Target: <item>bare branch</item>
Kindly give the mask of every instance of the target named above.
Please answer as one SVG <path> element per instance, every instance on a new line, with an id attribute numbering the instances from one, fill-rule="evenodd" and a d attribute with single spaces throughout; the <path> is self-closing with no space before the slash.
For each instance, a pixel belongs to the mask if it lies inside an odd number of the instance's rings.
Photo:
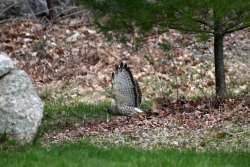
<path id="1" fill-rule="evenodd" d="M 13 3 L 4 9 L 0 12 L 0 16 L 11 8 L 15 6 L 15 5 L 18 3 L 14 2 Z"/>

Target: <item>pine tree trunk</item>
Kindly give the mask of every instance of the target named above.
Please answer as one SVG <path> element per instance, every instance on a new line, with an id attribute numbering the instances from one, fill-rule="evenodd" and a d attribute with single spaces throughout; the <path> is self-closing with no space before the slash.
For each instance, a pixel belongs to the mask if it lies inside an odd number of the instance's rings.
<path id="1" fill-rule="evenodd" d="M 224 98 L 226 95 L 227 94 L 226 89 L 225 75 L 224 64 L 224 59 L 223 46 L 223 42 L 224 36 L 222 32 L 222 26 L 218 21 L 215 26 L 214 41 L 214 55 L 215 71 L 216 89 L 216 96 L 219 97 Z"/>

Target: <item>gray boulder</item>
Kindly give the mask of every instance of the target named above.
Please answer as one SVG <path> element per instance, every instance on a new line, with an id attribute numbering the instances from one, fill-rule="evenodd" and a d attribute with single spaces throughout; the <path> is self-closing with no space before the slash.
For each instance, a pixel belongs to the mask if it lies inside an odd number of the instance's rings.
<path id="1" fill-rule="evenodd" d="M 25 17 L 29 17 L 34 18 L 39 15 L 46 14 L 48 14 L 48 9 L 46 0 L 3 0 L 5 1 L 0 1 L 0 19 L 4 19 L 12 17 L 19 17 L 17 16 Z"/>
<path id="2" fill-rule="evenodd" d="M 6 53 L 0 52 L 0 77 L 4 75 L 10 71 L 10 70 L 14 69 L 14 65 L 13 61 L 5 54 Z"/>
<path id="3" fill-rule="evenodd" d="M 26 17 L 35 18 L 38 16 L 44 16 L 49 14 L 49 11 L 48 6 L 52 7 L 51 8 L 50 10 L 57 16 L 62 14 L 64 10 L 68 9 L 70 7 L 75 5 L 74 0 L 49 0 L 51 1 L 43 0 L 0 0 L 0 20 L 12 17 Z M 47 3 L 49 2 L 50 4 Z"/>
<path id="4" fill-rule="evenodd" d="M 14 69 L 8 72 L 7 74 L 0 77 L 0 134 L 6 134 L 11 138 L 22 144 L 31 142 L 34 138 L 41 123 L 41 120 L 43 116 L 43 104 L 36 91 L 29 76 L 25 72 L 21 70 Z M 1 62 L 0 65 L 1 68 Z"/>

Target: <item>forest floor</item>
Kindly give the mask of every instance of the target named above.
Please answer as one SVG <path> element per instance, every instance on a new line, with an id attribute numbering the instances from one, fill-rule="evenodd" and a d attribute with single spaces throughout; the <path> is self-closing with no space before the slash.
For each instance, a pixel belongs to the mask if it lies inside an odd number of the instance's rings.
<path id="1" fill-rule="evenodd" d="M 42 24 L 37 21 L 15 21 L 0 25 L 0 32 L 0 50 L 8 53 L 16 62 L 18 67 L 24 70 L 32 77 L 36 84 L 42 97 L 46 99 L 51 99 L 64 98 L 66 102 L 72 99 L 86 102 L 97 103 L 107 99 L 110 92 L 111 84 L 111 75 L 116 65 L 122 61 L 128 63 L 135 77 L 139 82 L 143 95 L 143 100 L 153 99 L 164 95 L 175 99 L 181 97 L 196 98 L 200 96 L 210 97 L 214 95 L 215 86 L 214 77 L 213 54 L 213 39 L 211 38 L 206 42 L 201 42 L 193 35 L 181 34 L 180 32 L 173 30 L 161 35 L 155 35 L 146 39 L 145 43 L 136 51 L 132 45 L 133 41 L 122 44 L 115 41 L 108 41 L 104 36 L 91 22 L 91 18 L 88 13 L 84 17 L 72 19 L 66 19 L 59 21 L 55 24 Z M 226 36 L 224 43 L 225 55 L 225 65 L 227 86 L 229 90 L 229 94 L 236 95 L 249 90 L 250 74 L 250 61 L 249 57 L 250 49 L 250 30 L 245 30 Z M 168 52 L 164 52 L 158 45 L 162 43 L 168 43 L 171 48 Z"/>
<path id="2" fill-rule="evenodd" d="M 220 101 L 213 98 L 215 88 L 213 66 L 213 42 L 212 38 L 205 42 L 201 42 L 193 35 L 182 34 L 174 29 L 162 35 L 156 35 L 147 39 L 141 48 L 136 50 L 132 46 L 132 42 L 121 44 L 115 41 L 107 41 L 104 36 L 93 26 L 90 15 L 87 11 L 85 17 L 71 19 L 64 19 L 54 24 L 43 24 L 37 21 L 15 21 L 2 24 L 0 28 L 0 50 L 8 53 L 12 59 L 16 61 L 17 67 L 24 70 L 32 77 L 41 97 L 46 101 L 46 105 L 50 105 L 56 101 L 62 105 L 73 106 L 68 111 L 83 110 L 83 114 L 75 114 L 78 120 L 72 119 L 73 115 L 69 115 L 63 123 L 60 121 L 56 130 L 43 133 L 44 146 L 50 143 L 86 138 L 90 138 L 90 142 L 104 146 L 108 144 L 126 145 L 143 148 L 167 147 L 176 148 L 188 148 L 200 150 L 211 149 L 232 151 L 233 150 L 250 150 L 250 110 L 244 96 L 236 97 L 248 92 L 250 88 L 250 54 L 250 29 L 228 35 L 225 39 L 225 62 L 226 76 L 230 97 Z M 150 109 L 155 115 L 142 116 L 129 119 L 125 117 L 112 117 L 107 120 L 103 111 L 105 107 L 101 109 L 102 120 L 95 119 L 88 121 L 82 121 L 86 116 L 85 111 L 86 107 L 76 109 L 74 105 L 89 103 L 99 106 L 110 100 L 111 75 L 115 65 L 122 61 L 127 62 L 141 87 L 143 95 L 143 104 L 146 110 Z M 171 48 L 168 52 L 163 52 L 158 45 L 163 42 L 170 44 Z M 67 116 L 64 112 L 66 108 L 60 108 L 58 119 Z M 51 112 L 44 111 L 46 116 L 50 117 Z M 51 111 L 57 110 L 57 106 L 52 106 Z M 68 126 L 61 128 L 61 123 Z"/>

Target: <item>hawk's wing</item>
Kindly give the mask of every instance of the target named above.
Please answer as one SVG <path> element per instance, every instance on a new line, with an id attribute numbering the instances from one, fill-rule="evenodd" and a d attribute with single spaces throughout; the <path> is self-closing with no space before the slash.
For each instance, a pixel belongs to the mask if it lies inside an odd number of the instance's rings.
<path id="1" fill-rule="evenodd" d="M 135 80 L 135 85 L 137 96 L 138 96 L 137 101 L 137 105 L 138 107 L 141 103 L 142 95 L 140 87 L 137 81 L 135 79 L 134 82 Z"/>
<path id="2" fill-rule="evenodd" d="M 139 104 L 140 106 L 141 98 L 141 92 L 138 84 L 137 81 L 135 81 L 129 68 L 126 64 L 121 63 L 119 66 L 117 66 L 115 73 L 112 74 L 112 94 L 113 94 L 117 105 L 125 105 L 137 107 Z"/>

